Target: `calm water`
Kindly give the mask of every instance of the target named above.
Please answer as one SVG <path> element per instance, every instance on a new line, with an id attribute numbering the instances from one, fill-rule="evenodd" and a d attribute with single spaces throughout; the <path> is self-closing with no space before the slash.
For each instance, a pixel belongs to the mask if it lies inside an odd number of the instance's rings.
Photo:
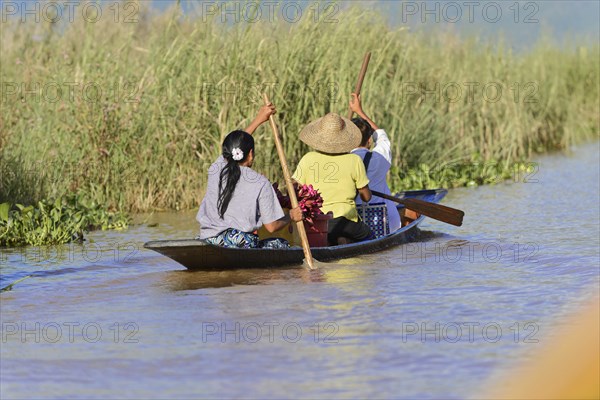
<path id="1" fill-rule="evenodd" d="M 0 373 L 2 398 L 187 398 L 194 397 L 287 398 L 294 397 L 461 398 L 476 395 L 490 376 L 509 370 L 546 342 L 565 317 L 599 289 L 599 143 L 575 149 L 572 154 L 541 157 L 536 175 L 520 176 L 522 182 L 451 191 L 444 203 L 466 210 L 465 226 L 458 228 L 428 220 L 422 225 L 423 241 L 381 253 L 330 264 L 313 273 L 297 268 L 216 273 L 188 272 L 170 260 L 141 248 L 146 240 L 193 236 L 196 232 L 194 212 L 152 216 L 146 223 L 124 232 L 93 232 L 86 247 L 76 245 L 50 249 L 4 250 L 0 255 L 2 286 L 29 274 L 34 275 L 0 296 L 2 331 Z"/>

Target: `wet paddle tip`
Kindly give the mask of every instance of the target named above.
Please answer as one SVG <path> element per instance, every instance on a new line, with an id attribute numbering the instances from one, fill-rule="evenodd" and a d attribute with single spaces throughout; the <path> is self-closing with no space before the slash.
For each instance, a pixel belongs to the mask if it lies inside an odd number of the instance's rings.
<path id="1" fill-rule="evenodd" d="M 310 261 L 309 262 L 306 258 L 304 259 L 303 260 L 303 266 L 308 269 L 310 270 L 314 270 L 318 269 L 318 266 L 315 266 L 315 262 L 314 259 Z"/>
<path id="2" fill-rule="evenodd" d="M 305 257 L 303 260 L 303 267 L 304 267 L 309 270 L 317 270 L 326 265 L 326 263 L 321 262 L 313 258 L 312 261 L 312 263 L 309 263 Z"/>

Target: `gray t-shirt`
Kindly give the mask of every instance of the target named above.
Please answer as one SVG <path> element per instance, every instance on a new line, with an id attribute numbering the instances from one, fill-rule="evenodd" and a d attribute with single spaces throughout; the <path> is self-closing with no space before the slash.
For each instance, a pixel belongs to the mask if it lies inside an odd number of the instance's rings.
<path id="1" fill-rule="evenodd" d="M 196 217 L 201 226 L 200 238 L 204 239 L 215 236 L 230 227 L 245 232 L 252 232 L 258 229 L 265 223 L 270 223 L 282 218 L 284 214 L 273 188 L 267 178 L 248 167 L 241 167 L 241 175 L 223 219 L 219 216 L 217 204 L 218 200 L 218 189 L 220 174 L 227 161 L 221 156 L 209 168 L 208 183 L 205 196 L 201 204 Z"/>

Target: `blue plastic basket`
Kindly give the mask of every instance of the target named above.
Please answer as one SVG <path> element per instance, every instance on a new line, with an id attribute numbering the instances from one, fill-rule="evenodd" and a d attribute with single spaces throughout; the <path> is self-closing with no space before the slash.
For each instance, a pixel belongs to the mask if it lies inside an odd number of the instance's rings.
<path id="1" fill-rule="evenodd" d="M 389 234 L 389 224 L 387 212 L 387 205 L 384 203 L 379 203 L 367 204 L 363 203 L 357 206 L 357 210 L 363 222 L 367 224 L 376 238 L 378 238 Z"/>

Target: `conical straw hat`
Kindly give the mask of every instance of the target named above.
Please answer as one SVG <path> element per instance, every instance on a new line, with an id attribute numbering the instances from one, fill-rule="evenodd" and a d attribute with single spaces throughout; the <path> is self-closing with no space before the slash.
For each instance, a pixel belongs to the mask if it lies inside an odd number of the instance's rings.
<path id="1" fill-rule="evenodd" d="M 362 139 L 362 134 L 358 127 L 348 119 L 342 117 L 335 113 L 330 113 L 316 120 L 304 127 L 299 136 L 301 141 L 318 151 L 326 153 L 335 154 L 347 153 L 359 146 Z"/>

